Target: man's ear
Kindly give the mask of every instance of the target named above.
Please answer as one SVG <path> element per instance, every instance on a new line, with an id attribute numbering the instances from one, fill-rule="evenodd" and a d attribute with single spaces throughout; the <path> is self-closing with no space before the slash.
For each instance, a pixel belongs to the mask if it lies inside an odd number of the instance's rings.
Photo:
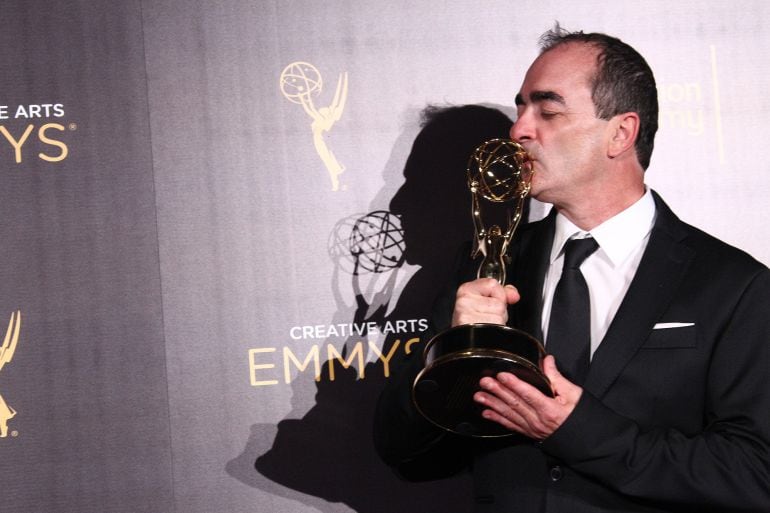
<path id="1" fill-rule="evenodd" d="M 608 158 L 615 158 L 630 150 L 634 151 L 634 146 L 638 136 L 639 126 L 639 116 L 634 111 L 615 115 L 610 121 L 610 138 L 608 148 Z"/>

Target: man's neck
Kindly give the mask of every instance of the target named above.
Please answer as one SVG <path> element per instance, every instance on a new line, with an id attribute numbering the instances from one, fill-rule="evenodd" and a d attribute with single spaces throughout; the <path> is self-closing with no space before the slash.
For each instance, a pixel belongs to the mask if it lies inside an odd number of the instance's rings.
<path id="1" fill-rule="evenodd" d="M 563 215 L 582 230 L 587 232 L 623 211 L 638 201 L 644 194 L 646 189 L 643 183 L 639 183 L 638 186 L 630 187 L 614 190 L 605 190 L 600 193 L 588 195 L 573 204 L 554 205 L 557 211 Z"/>

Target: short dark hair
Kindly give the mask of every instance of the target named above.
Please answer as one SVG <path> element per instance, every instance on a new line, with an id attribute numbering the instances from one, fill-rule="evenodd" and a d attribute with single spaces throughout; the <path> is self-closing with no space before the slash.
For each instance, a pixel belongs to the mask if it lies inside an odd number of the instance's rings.
<path id="1" fill-rule="evenodd" d="M 568 32 L 557 23 L 554 28 L 543 34 L 540 39 L 541 54 L 561 45 L 574 42 L 593 45 L 599 50 L 596 73 L 592 80 L 592 97 L 596 110 L 596 115 L 601 119 L 609 119 L 614 116 L 626 112 L 636 112 L 640 119 L 639 133 L 635 145 L 637 157 L 643 169 L 648 169 L 654 145 L 654 139 L 658 126 L 658 95 L 655 81 L 652 71 L 643 57 L 629 45 L 617 38 L 600 33 Z"/>

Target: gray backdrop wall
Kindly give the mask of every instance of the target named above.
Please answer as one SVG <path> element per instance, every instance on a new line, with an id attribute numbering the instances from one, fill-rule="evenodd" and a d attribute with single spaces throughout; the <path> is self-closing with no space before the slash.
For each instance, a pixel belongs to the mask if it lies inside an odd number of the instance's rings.
<path id="1" fill-rule="evenodd" d="M 0 0 L 0 255 L 0 336 L 5 335 L 0 355 L 0 510 L 16 512 L 304 512 L 466 511 L 466 478 L 417 485 L 401 482 L 377 460 L 370 443 L 370 414 L 379 389 L 404 353 L 419 349 L 432 298 L 448 275 L 457 246 L 472 235 L 463 172 L 469 151 L 484 139 L 507 134 L 514 96 L 537 49 L 537 38 L 558 19 L 565 28 L 614 33 L 640 50 L 657 74 L 662 123 L 647 180 L 684 219 L 770 263 L 767 229 L 770 149 L 765 137 L 770 81 L 770 7 L 763 1 L 604 2 L 534 1 L 354 1 L 164 0 L 86 1 Z M 423 122 L 425 108 L 456 106 Z M 531 217 L 543 215 L 545 206 L 533 203 Z"/>

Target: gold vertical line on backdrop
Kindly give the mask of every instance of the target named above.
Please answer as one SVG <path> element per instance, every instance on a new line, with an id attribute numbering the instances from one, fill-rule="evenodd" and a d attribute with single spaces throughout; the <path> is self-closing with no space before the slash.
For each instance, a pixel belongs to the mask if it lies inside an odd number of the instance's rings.
<path id="1" fill-rule="evenodd" d="M 710 45 L 710 51 L 712 78 L 712 85 L 714 93 L 714 110 L 716 130 L 717 146 L 720 164 L 725 164 L 724 142 L 722 125 L 720 95 L 718 77 L 715 45 Z"/>

